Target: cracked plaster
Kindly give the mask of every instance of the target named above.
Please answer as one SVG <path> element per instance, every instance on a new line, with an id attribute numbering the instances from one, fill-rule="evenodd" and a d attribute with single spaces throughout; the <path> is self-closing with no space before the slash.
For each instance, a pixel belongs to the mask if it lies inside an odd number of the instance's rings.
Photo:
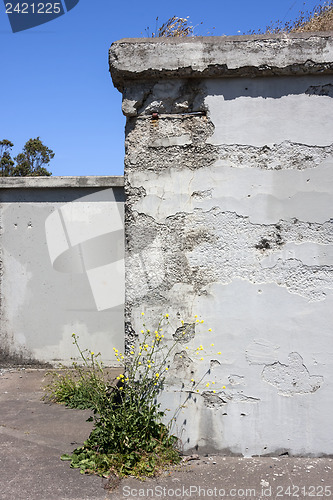
<path id="1" fill-rule="evenodd" d="M 302 358 L 298 353 L 294 352 L 289 354 L 288 359 L 288 364 L 283 364 L 277 362 L 265 367 L 262 373 L 262 377 L 264 381 L 276 387 L 279 394 L 287 396 L 292 396 L 296 394 L 303 394 L 312 393 L 320 389 L 324 381 L 323 377 L 321 376 L 310 375 L 304 363 Z"/>
<path id="2" fill-rule="evenodd" d="M 122 41 L 112 47 L 110 56 L 114 81 L 124 92 L 123 108 L 128 117 L 126 128 L 125 186 L 127 197 L 127 282 L 126 317 L 134 330 L 139 326 L 136 317 L 144 309 L 147 322 L 166 312 L 190 323 L 196 313 L 213 329 L 200 331 L 185 339 L 172 367 L 168 388 L 162 395 L 162 402 L 167 408 L 185 400 L 176 425 L 191 421 L 181 431 L 187 451 L 194 448 L 249 454 L 273 453 L 283 448 L 293 453 L 333 453 L 333 443 L 326 439 L 333 407 L 333 392 L 329 383 L 322 384 L 319 390 L 312 391 L 319 381 L 328 380 L 332 351 L 333 270 L 332 261 L 333 230 L 331 209 L 333 185 L 332 79 L 331 36 L 246 38 L 178 43 Z M 185 352 L 199 343 L 207 344 L 208 339 L 222 355 L 211 352 L 201 363 Z M 191 377 L 215 382 L 216 393 L 204 387 L 201 394 L 194 394 L 186 384 Z M 296 377 L 303 398 L 284 397 L 290 383 L 290 370 Z M 128 55 L 140 57 L 132 68 L 126 61 Z M 169 53 L 178 53 L 174 60 Z"/>

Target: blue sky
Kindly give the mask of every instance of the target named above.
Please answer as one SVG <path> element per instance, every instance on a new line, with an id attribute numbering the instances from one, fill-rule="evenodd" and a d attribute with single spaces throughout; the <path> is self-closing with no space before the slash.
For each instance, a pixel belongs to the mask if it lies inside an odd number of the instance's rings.
<path id="1" fill-rule="evenodd" d="M 203 0 L 169 0 L 163 4 L 152 0 L 128 1 L 96 0 L 80 0 L 77 6 L 66 14 L 44 25 L 13 34 L 3 4 L 0 0 L 0 90 L 1 94 L 0 119 L 0 140 L 6 138 L 15 144 L 14 155 L 20 151 L 27 140 L 39 136 L 56 154 L 49 167 L 54 175 L 123 175 L 125 117 L 121 114 L 121 94 L 113 87 L 108 68 L 108 50 L 111 43 L 122 38 L 144 36 L 146 27 L 150 26 L 150 31 L 155 29 L 156 17 L 162 22 L 174 15 L 181 17 L 188 17 L 197 35 L 234 35 L 246 33 L 252 29 L 263 28 L 273 20 L 294 19 L 303 8 L 310 10 L 318 4 L 318 0 Z"/>

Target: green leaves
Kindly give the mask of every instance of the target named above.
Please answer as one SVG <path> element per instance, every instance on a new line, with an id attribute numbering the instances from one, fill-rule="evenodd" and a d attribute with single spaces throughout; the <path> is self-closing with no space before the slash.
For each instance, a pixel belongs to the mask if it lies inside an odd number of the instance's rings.
<path id="1" fill-rule="evenodd" d="M 169 325 L 169 330 L 175 331 L 170 325 L 168 315 L 163 315 L 155 330 L 151 331 L 143 324 L 137 345 L 129 346 L 128 353 L 120 353 L 117 348 L 113 349 L 118 362 L 125 359 L 125 366 L 114 382 L 108 380 L 106 372 L 99 360 L 99 355 L 87 349 L 82 350 L 75 334 L 71 335 L 81 357 L 81 365 L 74 362 L 71 370 L 65 369 L 63 373 L 54 375 L 54 381 L 48 386 L 49 400 L 64 403 L 68 406 L 78 408 L 90 408 L 94 414 L 86 421 L 93 422 L 93 428 L 89 436 L 82 446 L 74 450 L 71 455 L 65 454 L 62 459 L 71 461 L 71 467 L 80 469 L 81 474 L 92 473 L 103 475 L 115 474 L 118 478 L 130 475 L 138 477 L 154 476 L 167 465 L 179 463 L 181 455 L 177 449 L 178 438 L 170 433 L 170 426 L 163 423 L 166 413 L 160 409 L 158 398 L 168 372 L 177 353 L 179 358 L 185 357 L 187 347 L 183 345 L 192 339 L 195 323 L 204 322 L 197 320 L 185 324 L 182 320 L 183 326 L 177 329 L 175 334 L 164 339 L 164 327 Z M 196 384 L 193 379 L 190 386 L 190 394 L 200 381 Z M 196 349 L 196 354 L 204 350 L 202 345 Z"/>
<path id="2" fill-rule="evenodd" d="M 13 170 L 12 176 L 48 176 L 53 175 L 43 166 L 48 164 L 55 155 L 54 152 L 43 144 L 39 137 L 35 139 L 31 139 L 27 141 L 23 149 L 23 152 L 18 155 L 14 158 L 17 163 Z"/>
<path id="3" fill-rule="evenodd" d="M 53 175 L 46 168 L 55 155 L 53 151 L 43 144 L 39 137 L 36 138 L 28 140 L 24 146 L 22 153 L 19 153 L 13 160 L 11 156 L 11 150 L 14 145 L 11 141 L 4 139 L 0 142 L 0 176 L 48 176 Z"/>
<path id="4" fill-rule="evenodd" d="M 8 176 L 12 175 L 13 165 L 14 167 L 14 162 L 11 157 L 11 150 L 14 145 L 11 141 L 4 139 L 4 140 L 0 141 L 0 175 L 3 176 Z"/>

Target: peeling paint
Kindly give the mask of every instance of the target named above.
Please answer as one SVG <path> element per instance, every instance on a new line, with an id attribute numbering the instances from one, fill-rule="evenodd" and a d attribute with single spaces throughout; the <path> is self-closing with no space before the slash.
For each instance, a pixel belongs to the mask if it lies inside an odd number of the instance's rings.
<path id="1" fill-rule="evenodd" d="M 289 354 L 288 359 L 288 364 L 284 364 L 277 362 L 271 365 L 265 367 L 262 373 L 262 379 L 266 382 L 274 386 L 278 389 L 278 394 L 286 396 L 293 396 L 299 394 L 307 394 L 316 392 L 322 385 L 324 381 L 323 376 L 314 375 L 310 375 L 308 370 L 303 363 L 303 358 L 298 353 L 294 352 Z"/>
<path id="2" fill-rule="evenodd" d="M 139 187 L 151 181 L 149 196 L 142 197 L 133 205 L 133 209 L 151 216 L 160 223 L 166 218 L 181 212 L 189 213 L 197 209 L 207 212 L 218 205 L 222 212 L 233 212 L 248 217 L 252 223 L 265 224 L 278 223 L 280 219 L 287 220 L 293 217 L 313 223 L 325 223 L 330 217 L 326 211 L 332 197 L 333 174 L 333 154 L 329 159 L 310 171 L 295 169 L 273 170 L 263 170 L 246 167 L 240 169 L 217 162 L 210 166 L 205 166 L 195 163 L 196 167 L 195 171 L 186 167 L 179 173 L 179 167 L 172 166 L 161 173 L 157 168 L 152 174 L 148 171 L 141 172 L 136 169 L 129 173 L 128 180 L 132 187 Z M 192 191 L 207 191 L 212 189 L 213 197 L 192 197 Z M 269 202 L 269 210 L 264 209 Z M 191 152 L 187 152 L 191 158 Z"/>
<path id="3" fill-rule="evenodd" d="M 177 371 L 187 369 L 193 365 L 193 361 L 189 356 L 185 350 L 182 350 L 182 351 L 175 353 L 173 358 L 172 369 Z"/>
<path id="4" fill-rule="evenodd" d="M 184 323 L 182 326 L 178 327 L 176 331 L 173 335 L 174 339 L 181 343 L 187 343 L 191 340 L 195 338 L 195 323 Z"/>
<path id="5" fill-rule="evenodd" d="M 305 94 L 310 95 L 316 95 L 333 97 L 333 84 L 329 83 L 328 84 L 311 86 L 305 91 Z"/>
<path id="6" fill-rule="evenodd" d="M 222 392 L 215 394 L 210 391 L 205 391 L 201 394 L 204 399 L 204 405 L 209 408 L 222 408 L 229 403 L 258 403 L 260 399 L 256 398 L 247 396 L 241 393 L 232 393 L 226 394 L 228 393 Z"/>
<path id="7" fill-rule="evenodd" d="M 250 365 L 254 365 L 271 364 L 278 360 L 278 354 L 279 347 L 273 343 L 265 339 L 254 339 L 250 345 L 246 348 L 245 355 L 247 360 Z"/>
<path id="8" fill-rule="evenodd" d="M 222 398 L 219 394 L 213 394 L 215 393 L 208 391 L 206 391 L 202 393 L 202 398 L 203 396 L 205 406 L 209 408 L 222 408 L 226 405 L 227 401 Z"/>
<path id="9" fill-rule="evenodd" d="M 333 402 L 329 356 L 332 351 L 333 271 L 333 215 L 331 211 L 333 191 L 333 101 L 331 96 L 332 38 L 314 35 L 310 42 L 303 33 L 299 39 L 278 37 L 230 41 L 226 38 L 199 42 L 121 42 L 112 49 L 113 75 L 124 96 L 123 107 L 127 116 L 125 170 L 127 261 L 126 319 L 135 326 L 137 313 L 144 308 L 147 322 L 163 311 L 190 324 L 195 314 L 203 318 L 211 331 L 191 333 L 183 342 L 190 350 L 196 342 L 216 346 L 200 364 L 195 357 L 188 359 L 182 347 L 171 364 L 162 400 L 169 408 L 189 393 L 186 380 L 202 380 L 203 392 L 188 399 L 180 414 L 176 425 L 191 422 L 183 431 L 185 449 L 208 449 L 246 455 L 278 452 L 285 448 L 294 453 L 333 453 L 333 441 L 328 439 Z M 139 59 L 129 66 L 124 53 L 136 53 Z M 172 339 L 181 338 L 184 330 L 175 328 L 169 333 Z M 287 355 L 301 351 L 304 361 L 299 357 Z M 311 397 L 280 397 L 311 394 Z"/>
<path id="10" fill-rule="evenodd" d="M 230 384 L 233 386 L 238 385 L 243 385 L 245 377 L 244 376 L 236 375 L 229 375 L 228 379 Z"/>
<path id="11" fill-rule="evenodd" d="M 240 144 L 261 147 L 267 144 L 279 144 L 287 140 L 297 143 L 318 146 L 330 146 L 333 141 L 333 131 L 329 128 L 322 127 L 322 123 L 328 123 L 333 113 L 333 99 L 326 95 L 305 95 L 300 92 L 296 94 L 293 88 L 296 79 L 290 78 L 256 80 L 255 84 L 258 94 L 250 95 L 243 95 L 238 93 L 233 79 L 206 81 L 207 96 L 205 102 L 209 111 L 209 116 L 215 126 L 214 134 L 209 142 L 213 144 Z M 298 82 L 299 88 L 306 87 L 310 79 L 306 78 Z M 238 85 L 248 86 L 246 81 L 237 80 Z M 225 100 L 225 93 L 230 93 L 231 97 Z M 325 78 L 330 84 L 330 75 Z M 315 106 L 317 113 L 312 113 Z"/>

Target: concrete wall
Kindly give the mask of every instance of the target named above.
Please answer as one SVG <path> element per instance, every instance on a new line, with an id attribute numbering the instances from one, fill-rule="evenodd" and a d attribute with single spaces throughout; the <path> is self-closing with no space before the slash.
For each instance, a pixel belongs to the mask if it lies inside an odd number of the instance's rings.
<path id="1" fill-rule="evenodd" d="M 82 347 L 102 352 L 104 363 L 115 365 L 112 347 L 122 348 L 124 340 L 123 311 L 124 305 L 124 251 L 123 212 L 124 198 L 122 177 L 52 177 L 48 178 L 2 178 L 0 186 L 1 265 L 0 288 L 1 303 L 0 308 L 0 366 L 32 363 L 71 364 L 71 357 L 78 356 L 71 337 L 73 331 L 79 336 Z"/>
<path id="2" fill-rule="evenodd" d="M 174 358 L 168 388 L 163 397 L 165 406 L 174 407 L 188 395 L 189 399 L 178 418 L 176 426 L 186 449 L 213 450 L 245 455 L 290 453 L 296 455 L 324 455 L 333 453 L 331 422 L 333 410 L 333 203 L 333 33 L 310 34 L 297 35 L 175 39 L 121 40 L 110 47 L 110 66 L 114 83 L 123 94 L 123 111 L 127 117 L 125 173 L 126 207 L 126 342 L 133 342 L 133 332 L 141 328 L 141 312 L 145 311 L 145 322 L 154 328 L 161 312 L 190 323 L 195 315 L 204 320 Z M 204 377 L 198 394 L 191 391 L 190 379 Z M 201 344 L 206 348 L 203 361 L 191 354 Z"/>

